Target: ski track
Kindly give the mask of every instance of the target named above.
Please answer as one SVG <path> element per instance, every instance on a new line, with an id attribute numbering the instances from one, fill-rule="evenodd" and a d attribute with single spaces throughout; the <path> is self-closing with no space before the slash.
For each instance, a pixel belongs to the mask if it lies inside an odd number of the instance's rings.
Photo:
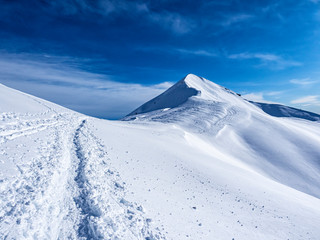
<path id="1" fill-rule="evenodd" d="M 88 120 L 77 114 L 70 112 L 58 113 L 51 108 L 46 106 L 48 110 L 37 114 L 2 113 L 0 117 L 0 143 L 3 147 L 1 153 L 7 160 L 11 160 L 18 170 L 17 174 L 11 177 L 0 176 L 0 239 L 135 239 L 156 240 L 165 238 L 146 215 L 142 206 L 126 199 L 126 187 L 118 172 L 109 165 L 108 157 L 101 142 L 90 130 Z M 21 146 L 21 152 L 20 157 L 8 155 L 5 149 L 9 149 L 15 146 Z M 30 142 L 35 142 L 30 148 Z"/>
<path id="2" fill-rule="evenodd" d="M 84 119 L 76 130 L 73 140 L 73 143 L 75 147 L 75 152 L 76 156 L 79 161 L 78 166 L 76 170 L 76 174 L 75 181 L 79 190 L 79 195 L 74 200 L 76 204 L 80 209 L 81 213 L 83 216 L 81 221 L 79 224 L 79 228 L 78 233 L 80 237 L 84 237 L 88 239 L 99 239 L 101 235 L 97 232 L 97 228 L 92 220 L 95 217 L 101 217 L 101 214 L 98 209 L 94 209 L 94 207 L 90 202 L 88 184 L 88 180 L 86 179 L 85 170 L 87 160 L 84 155 L 81 145 L 79 137 L 80 132 L 83 127 L 85 123 Z"/>
<path id="3" fill-rule="evenodd" d="M 64 191 L 65 179 L 63 175 L 70 164 L 64 154 L 64 138 L 64 133 L 70 129 L 70 123 L 62 119 L 61 115 L 49 114 L 54 116 L 45 127 L 41 124 L 49 119 L 43 119 L 35 121 L 28 121 L 29 117 L 39 118 L 39 117 L 48 115 L 47 114 L 22 115 L 13 117 L 14 122 L 6 123 L 13 127 L 9 130 L 11 138 L 2 138 L 4 146 L 12 147 L 16 140 L 19 146 L 31 146 L 27 149 L 21 148 L 22 157 L 16 160 L 14 155 L 10 157 L 16 165 L 19 170 L 20 174 L 10 178 L 6 178 L 2 179 L 0 195 L 1 195 L 0 230 L 0 239 L 53 239 L 57 226 L 62 220 L 68 200 Z M 30 151 L 36 153 L 29 161 L 24 159 Z M 25 129 L 24 125 L 33 125 Z M 14 132 L 15 127 L 20 130 Z M 34 144 L 30 145 L 29 142 L 34 142 Z"/>
<path id="4" fill-rule="evenodd" d="M 78 227 L 78 234 L 81 239 L 144 239 L 148 240 L 165 239 L 157 228 L 152 229 L 150 217 L 146 219 L 143 207 L 135 203 L 131 202 L 125 199 L 126 193 L 125 182 L 123 182 L 119 174 L 109 166 L 107 154 L 104 150 L 103 146 L 90 130 L 88 126 L 87 120 L 83 120 L 75 132 L 73 140 L 75 157 L 77 158 L 78 164 L 76 168 L 76 174 L 75 181 L 78 188 L 78 194 L 74 199 L 81 215 Z"/>

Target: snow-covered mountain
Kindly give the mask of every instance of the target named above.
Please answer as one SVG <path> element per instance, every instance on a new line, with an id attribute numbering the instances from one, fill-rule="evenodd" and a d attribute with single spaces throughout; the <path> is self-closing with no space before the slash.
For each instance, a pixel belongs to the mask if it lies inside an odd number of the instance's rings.
<path id="1" fill-rule="evenodd" d="M 175 124 L 201 139 L 212 148 L 216 149 L 242 167 L 247 168 L 294 188 L 319 198 L 320 194 L 320 150 L 319 146 L 320 136 L 319 122 L 313 123 L 302 118 L 306 118 L 315 121 L 320 119 L 319 115 L 296 109 L 274 104 L 251 103 L 245 100 L 237 94 L 208 80 L 190 74 L 162 94 L 143 105 L 127 116 L 124 120 L 164 122 Z M 276 118 L 266 113 L 279 113 L 283 110 L 279 116 L 293 116 L 297 118 Z M 172 96 L 179 96 L 178 101 Z M 204 147 L 204 151 L 209 149 Z"/>
<path id="2" fill-rule="evenodd" d="M 320 239 L 320 128 L 319 115 L 283 106 L 248 102 L 237 94 L 205 79 L 189 74 L 168 90 L 135 110 L 121 121 L 106 121 L 85 116 L 37 98 L 0 85 L 0 239 L 212 239 Z"/>

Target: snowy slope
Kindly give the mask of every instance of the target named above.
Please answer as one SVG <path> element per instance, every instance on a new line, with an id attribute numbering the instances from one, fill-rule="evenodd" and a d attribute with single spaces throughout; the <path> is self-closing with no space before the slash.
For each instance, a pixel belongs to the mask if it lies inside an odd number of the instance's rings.
<path id="1" fill-rule="evenodd" d="M 197 91 L 197 95 L 188 97 L 179 107 L 169 108 L 167 102 L 158 111 L 153 108 L 152 102 L 164 102 L 161 95 L 143 105 L 123 120 L 167 122 L 175 124 L 181 127 L 187 132 L 205 142 L 210 148 L 219 150 L 224 157 L 228 157 L 236 164 L 271 178 L 277 181 L 317 197 L 320 197 L 320 150 L 319 146 L 320 140 L 320 133 L 319 122 L 312 122 L 295 118 L 279 118 L 271 116 L 262 111 L 253 104 L 243 99 L 235 93 L 208 80 L 189 74 L 177 84 L 183 83 L 188 87 Z M 144 108 L 144 114 L 135 115 L 142 108 Z M 299 115 L 296 108 L 294 116 Z M 301 110 L 301 116 L 306 113 Z M 312 120 L 316 120 L 316 114 Z M 175 89 L 174 85 L 170 90 Z"/>
<path id="2" fill-rule="evenodd" d="M 131 202 L 126 199 L 127 189 L 119 174 L 110 164 L 107 152 L 99 139 L 94 136 L 87 122 L 90 118 L 29 95 L 8 88 L 0 84 L 0 209 L 0 239 L 162 239 L 160 232 L 151 226 L 150 219 L 145 215 L 143 207 L 135 202 Z"/>
<path id="3" fill-rule="evenodd" d="M 91 118 L 0 85 L 0 235 L 0 239 L 204 239 L 266 239 L 320 239 L 320 191 L 319 160 L 320 122 L 294 118 L 282 118 L 271 116 L 231 91 L 194 75 L 188 75 L 165 93 L 150 101 L 134 111 L 122 121 L 109 121 Z"/>

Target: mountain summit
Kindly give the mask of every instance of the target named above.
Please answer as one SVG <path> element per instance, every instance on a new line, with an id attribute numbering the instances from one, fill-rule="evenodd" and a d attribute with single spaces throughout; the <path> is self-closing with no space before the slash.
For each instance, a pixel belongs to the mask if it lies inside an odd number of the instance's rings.
<path id="1" fill-rule="evenodd" d="M 193 74 L 189 74 L 175 84 L 163 93 L 149 101 L 133 111 L 127 116 L 130 116 L 162 109 L 174 108 L 179 106 L 187 102 L 191 98 L 197 97 L 204 100 L 223 101 L 232 101 L 230 94 L 235 96 L 236 94 L 216 84 L 201 77 L 199 77 Z"/>

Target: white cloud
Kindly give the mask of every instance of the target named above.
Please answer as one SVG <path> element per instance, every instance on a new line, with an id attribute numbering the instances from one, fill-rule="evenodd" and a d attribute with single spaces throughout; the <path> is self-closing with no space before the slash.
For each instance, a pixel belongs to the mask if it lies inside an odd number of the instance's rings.
<path id="1" fill-rule="evenodd" d="M 155 12 L 149 12 L 148 15 L 148 19 L 152 22 L 160 26 L 173 32 L 173 33 L 181 35 L 181 34 L 185 34 L 189 32 L 194 29 L 195 25 L 195 23 L 190 19 L 180 15 L 176 13 L 168 12 L 157 13 Z"/>
<path id="2" fill-rule="evenodd" d="M 275 69 L 284 69 L 288 67 L 299 66 L 303 65 L 299 62 L 290 60 L 287 60 L 282 57 L 281 56 L 269 53 L 253 53 L 243 52 L 245 53 L 232 54 L 228 56 L 229 59 L 242 60 L 248 60 L 252 59 L 259 60 L 261 64 L 257 66 L 266 66 Z"/>
<path id="3" fill-rule="evenodd" d="M 311 80 L 309 79 L 311 78 L 305 78 L 303 79 L 292 79 L 291 78 L 290 83 L 298 85 L 311 85 L 316 83 L 319 81 Z"/>
<path id="4" fill-rule="evenodd" d="M 257 93 L 253 93 L 243 94 L 242 97 L 248 100 L 253 101 L 259 102 L 263 102 L 265 101 L 263 95 L 263 93 L 261 92 Z"/>
<path id="5" fill-rule="evenodd" d="M 281 94 L 283 92 L 281 91 L 276 91 L 272 92 L 259 92 L 243 94 L 242 96 L 243 98 L 248 100 L 251 101 L 264 103 L 268 103 L 273 104 L 278 102 L 276 102 L 270 101 L 265 99 L 265 96 L 269 97 L 273 97 Z"/>
<path id="6" fill-rule="evenodd" d="M 247 21 L 255 17 L 253 15 L 245 14 L 241 13 L 243 14 L 238 14 L 231 16 L 227 17 L 227 19 L 221 23 L 224 26 L 229 26 L 233 24 L 235 24 L 241 22 Z"/>
<path id="7" fill-rule="evenodd" d="M 80 112 L 91 115 L 100 117 L 117 118 L 121 117 L 132 111 L 140 105 L 163 92 L 173 84 L 169 82 L 163 82 L 159 84 L 146 85 L 131 83 L 125 83 L 114 81 L 111 76 L 89 72 L 76 67 L 65 64 L 64 61 L 59 58 L 47 63 L 44 59 L 39 60 L 23 55 L 7 55 L 0 57 L 0 82 L 4 84 L 59 104 Z"/>
<path id="8" fill-rule="evenodd" d="M 278 96 L 284 93 L 284 91 L 273 91 L 265 93 L 265 95 L 270 96 Z"/>
<path id="9" fill-rule="evenodd" d="M 196 50 L 180 49 L 175 49 L 175 51 L 176 51 L 183 54 L 193 55 L 209 57 L 217 57 L 218 55 L 218 54 L 212 51 L 202 50 L 198 49 L 200 50 Z"/>
<path id="10" fill-rule="evenodd" d="M 132 1 L 127 1 L 105 0 L 88 1 L 84 0 L 58 0 L 56 1 L 49 1 L 48 4 L 50 6 L 60 14 L 61 13 L 65 15 L 84 14 L 89 13 L 93 13 L 105 16 L 109 16 L 111 14 L 116 13 L 129 12 L 134 14 L 148 11 L 148 6 L 144 3 L 140 3 Z"/>
<path id="11" fill-rule="evenodd" d="M 250 93 L 244 94 L 241 96 L 245 99 L 250 100 L 248 101 L 261 102 L 266 102 L 266 101 L 263 96 L 263 93 L 262 92 L 258 92 L 256 93 Z"/>
<path id="12" fill-rule="evenodd" d="M 249 53 L 245 52 L 247 53 L 232 54 L 228 56 L 231 59 L 258 59 L 266 61 L 277 61 L 281 58 L 279 56 L 272 54 L 253 53 Z"/>
<path id="13" fill-rule="evenodd" d="M 67 15 L 81 14 L 92 13 L 97 14 L 108 17 L 108 16 L 120 14 L 121 15 L 130 15 L 143 20 L 140 21 L 146 21 L 150 23 L 155 24 L 176 34 L 184 34 L 190 32 L 195 26 L 194 21 L 190 19 L 175 12 L 164 11 L 162 12 L 156 12 L 151 9 L 148 2 L 141 2 L 125 0 L 120 1 L 114 0 L 99 0 L 95 1 L 75 0 L 61 0 L 57 1 L 50 1 L 50 6 L 54 9 L 60 13 Z"/>
<path id="14" fill-rule="evenodd" d="M 178 48 L 168 47 L 164 48 L 150 47 L 140 47 L 135 50 L 141 51 L 152 52 L 159 52 L 167 54 L 172 54 L 187 55 L 194 56 L 213 57 L 218 57 L 219 55 L 216 51 L 212 50 L 198 49 L 192 49 Z"/>
<path id="15" fill-rule="evenodd" d="M 317 95 L 309 95 L 311 96 L 307 96 L 292 100 L 291 103 L 294 104 L 303 104 L 304 106 L 313 105 L 320 105 L 320 103 L 319 96 Z"/>

